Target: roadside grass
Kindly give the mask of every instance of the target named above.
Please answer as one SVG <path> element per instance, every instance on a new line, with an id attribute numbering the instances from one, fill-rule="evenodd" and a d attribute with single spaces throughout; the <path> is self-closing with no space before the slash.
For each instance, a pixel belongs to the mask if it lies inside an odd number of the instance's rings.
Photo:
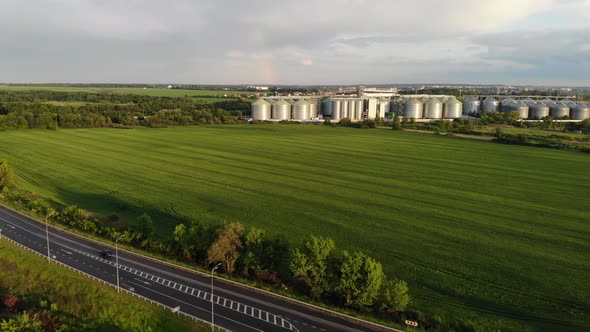
<path id="1" fill-rule="evenodd" d="M 315 126 L 245 125 L 241 126 L 210 126 L 157 129 L 139 128 L 127 130 L 83 129 L 51 131 L 31 130 L 4 132 L 0 135 L 0 158 L 7 158 L 16 171 L 21 186 L 62 204 L 74 204 L 105 216 L 117 214 L 122 222 L 133 223 L 143 211 L 152 215 L 159 235 L 170 238 L 175 224 L 192 219 L 217 224 L 232 220 L 264 228 L 271 234 L 286 234 L 295 244 L 311 233 L 335 238 L 338 248 L 362 250 L 382 261 L 387 273 L 408 281 L 415 301 L 411 308 L 439 317 L 469 322 L 483 330 L 584 330 L 590 328 L 590 295 L 584 291 L 590 269 L 589 220 L 587 210 L 590 200 L 589 157 L 582 153 L 495 144 L 483 141 L 380 129 L 368 130 Z"/>
<path id="2" fill-rule="evenodd" d="M 45 259 L 27 251 L 3 239 L 0 239 L 0 289 L 8 295 L 13 295 L 29 302 L 31 307 L 35 307 L 41 301 L 47 301 L 57 305 L 64 318 L 71 315 L 78 321 L 86 322 L 88 328 L 99 331 L 209 331 L 209 326 L 202 323 L 197 323 L 183 316 L 177 316 L 169 311 L 124 293 L 117 294 L 114 288 L 93 281 L 88 278 L 66 269 L 56 264 L 48 264 Z"/>

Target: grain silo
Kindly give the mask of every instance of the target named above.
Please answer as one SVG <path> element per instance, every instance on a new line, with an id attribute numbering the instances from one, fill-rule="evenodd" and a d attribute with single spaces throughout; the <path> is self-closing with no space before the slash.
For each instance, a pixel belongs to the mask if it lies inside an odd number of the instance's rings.
<path id="1" fill-rule="evenodd" d="M 535 107 L 539 104 L 531 104 L 531 106 L 528 105 L 522 101 L 515 103 L 515 109 L 514 111 L 518 112 L 519 116 L 519 119 L 527 119 L 529 116 L 529 112 L 531 107 Z M 548 113 L 548 109 L 547 107 L 547 111 Z"/>
<path id="2" fill-rule="evenodd" d="M 530 106 L 531 105 L 536 104 L 536 101 L 532 99 L 529 97 L 526 98 L 522 100 L 521 101 L 526 104 Z"/>
<path id="3" fill-rule="evenodd" d="M 358 116 L 357 118 L 359 119 L 363 119 L 364 107 L 364 101 L 363 99 L 359 99 L 355 102 L 357 103 L 356 108 L 356 109 Z"/>
<path id="4" fill-rule="evenodd" d="M 349 109 L 350 107 L 349 113 L 351 118 L 356 119 L 360 119 L 360 113 L 357 108 L 358 104 L 356 99 L 349 101 Z"/>
<path id="5" fill-rule="evenodd" d="M 511 98 L 507 98 L 501 101 L 501 112 L 506 113 L 508 113 L 516 110 L 516 107 L 517 103 Z"/>
<path id="6" fill-rule="evenodd" d="M 338 99 L 334 99 L 336 100 L 333 100 L 333 111 L 331 119 L 334 120 L 340 120 L 342 116 L 341 115 L 341 103 L 342 101 Z"/>
<path id="7" fill-rule="evenodd" d="M 483 105 L 482 111 L 483 113 L 494 112 L 498 112 L 499 108 L 499 103 L 495 98 L 489 97 L 484 100 Z"/>
<path id="8" fill-rule="evenodd" d="M 342 100 L 341 109 L 341 117 L 344 118 L 349 118 L 349 101 L 347 100 Z"/>
<path id="9" fill-rule="evenodd" d="M 570 116 L 570 109 L 568 105 L 561 103 L 557 103 L 559 104 L 554 104 L 550 106 L 550 114 L 552 118 L 557 119 L 561 118 L 565 116 Z"/>
<path id="10" fill-rule="evenodd" d="M 269 120 L 271 117 L 271 104 L 265 100 L 263 99 L 258 99 L 256 102 L 252 103 L 251 108 L 251 115 L 253 120 Z"/>
<path id="11" fill-rule="evenodd" d="M 550 112 L 550 108 L 546 105 L 543 103 L 538 103 L 531 106 L 530 111 L 529 118 L 532 119 L 537 120 L 549 116 Z"/>
<path id="12" fill-rule="evenodd" d="M 299 99 L 294 105 L 293 103 L 292 112 L 292 119 L 295 120 L 308 120 L 310 117 L 309 107 L 309 103 L 305 100 L 303 99 Z"/>
<path id="13" fill-rule="evenodd" d="M 421 119 L 423 117 L 424 105 L 422 102 L 416 99 L 411 99 L 407 101 L 406 101 L 404 105 L 403 110 L 404 117 L 409 118 Z"/>
<path id="14" fill-rule="evenodd" d="M 447 100 L 444 105 L 443 116 L 444 118 L 453 119 L 461 118 L 463 105 L 460 101 L 453 97 Z"/>
<path id="15" fill-rule="evenodd" d="M 549 98 L 546 98 L 541 101 L 541 102 L 550 107 L 551 107 L 551 106 L 556 104 L 556 102 Z"/>
<path id="16" fill-rule="evenodd" d="M 377 98 L 369 98 L 367 101 L 367 118 L 370 119 L 375 119 L 377 115 Z"/>
<path id="17" fill-rule="evenodd" d="M 468 114 L 479 113 L 481 108 L 481 102 L 478 98 L 474 97 L 470 97 L 466 99 L 463 105 L 463 112 L 464 114 Z"/>
<path id="18" fill-rule="evenodd" d="M 278 99 L 272 106 L 272 119 L 275 120 L 288 120 L 290 119 L 291 111 L 291 105 L 286 101 L 282 99 Z"/>
<path id="19" fill-rule="evenodd" d="M 565 104 L 569 107 L 571 108 L 569 109 L 575 109 L 577 106 L 578 105 L 574 102 L 570 101 L 568 102 L 564 101 Z"/>
<path id="20" fill-rule="evenodd" d="M 441 119 L 443 115 L 443 104 L 437 99 L 435 98 L 431 98 L 424 106 L 424 118 L 429 119 Z"/>
<path id="21" fill-rule="evenodd" d="M 382 97 L 377 99 L 375 118 L 384 118 L 389 111 L 390 107 L 390 101 L 387 99 Z"/>
<path id="22" fill-rule="evenodd" d="M 588 105 L 583 104 L 579 103 L 574 109 L 571 109 L 571 119 L 574 120 L 583 120 L 589 118 L 590 118 L 590 106 Z"/>
<path id="23" fill-rule="evenodd" d="M 309 118 L 312 119 L 316 119 L 318 116 L 318 103 L 317 99 L 312 99 L 308 101 L 309 103 Z"/>
<path id="24" fill-rule="evenodd" d="M 324 117 L 329 117 L 331 118 L 333 114 L 333 103 L 334 103 L 333 99 L 329 98 L 328 98 L 322 101 L 322 113 Z"/>

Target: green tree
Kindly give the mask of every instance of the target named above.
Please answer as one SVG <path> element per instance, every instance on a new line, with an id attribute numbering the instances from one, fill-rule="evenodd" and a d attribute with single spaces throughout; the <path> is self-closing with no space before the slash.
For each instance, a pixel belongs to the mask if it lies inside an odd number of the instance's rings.
<path id="1" fill-rule="evenodd" d="M 143 213 L 142 215 L 137 218 L 137 228 L 138 232 L 139 232 L 146 237 L 151 237 L 153 234 L 153 223 L 152 219 L 147 213 Z"/>
<path id="2" fill-rule="evenodd" d="M 361 252 L 356 252 L 352 255 L 347 251 L 343 251 L 343 257 L 340 269 L 340 278 L 337 290 L 343 293 L 347 305 L 353 305 L 359 307 L 368 306 L 372 305 L 378 296 L 385 277 L 381 263 Z"/>
<path id="3" fill-rule="evenodd" d="M 263 245 L 265 238 L 265 234 L 264 230 L 255 227 L 251 227 L 245 237 L 245 241 L 243 263 L 243 274 L 247 275 L 252 272 L 256 274 L 261 273 L 262 267 Z"/>
<path id="4" fill-rule="evenodd" d="M 397 131 L 401 130 L 402 129 L 400 120 L 398 116 L 395 116 L 392 126 L 392 130 Z"/>
<path id="5" fill-rule="evenodd" d="M 305 245 L 304 250 L 296 249 L 293 253 L 290 267 L 294 277 L 300 280 L 309 286 L 312 297 L 318 299 L 328 289 L 328 259 L 330 255 L 335 249 L 335 243 L 331 238 L 316 237 L 312 235 Z"/>
<path id="6" fill-rule="evenodd" d="M 229 275 L 233 272 L 234 266 L 239 256 L 238 249 L 242 247 L 241 237 L 245 227 L 239 223 L 231 223 L 225 225 L 219 232 L 217 239 L 209 248 L 208 253 L 208 262 L 213 263 L 222 262 L 226 271 Z"/>
<path id="7" fill-rule="evenodd" d="M 173 233 L 175 241 L 180 244 L 182 244 L 185 242 L 186 232 L 186 225 L 182 224 L 178 224 L 175 228 Z"/>
<path id="8" fill-rule="evenodd" d="M 41 322 L 34 317 L 30 317 L 25 311 L 22 314 L 8 320 L 4 320 L 0 322 L 0 331 L 7 332 L 33 332 L 42 331 Z"/>
<path id="9" fill-rule="evenodd" d="M 405 310 L 411 301 L 410 295 L 408 294 L 409 290 L 408 286 L 406 282 L 401 280 L 386 280 L 383 286 L 381 293 L 381 309 L 390 312 L 400 312 Z"/>
<path id="10" fill-rule="evenodd" d="M 0 189 L 12 187 L 14 184 L 14 174 L 12 170 L 9 165 L 7 160 L 0 160 Z"/>

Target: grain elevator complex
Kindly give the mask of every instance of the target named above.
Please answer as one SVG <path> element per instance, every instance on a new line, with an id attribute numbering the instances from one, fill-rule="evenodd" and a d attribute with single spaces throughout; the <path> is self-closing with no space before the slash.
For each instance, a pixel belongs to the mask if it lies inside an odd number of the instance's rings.
<path id="1" fill-rule="evenodd" d="M 539 97 L 513 96 L 502 99 L 497 96 L 466 96 L 462 98 L 446 95 L 402 95 L 390 90 L 369 89 L 359 88 L 357 94 L 351 95 L 328 95 L 268 97 L 260 98 L 251 105 L 251 119 L 259 121 L 321 121 L 327 119 L 338 121 L 345 118 L 355 121 L 380 118 L 391 119 L 396 116 L 411 118 L 422 121 L 465 118 L 491 112 L 518 112 L 519 119 L 534 121 L 550 116 L 554 119 L 580 121 L 590 117 L 590 105 L 583 101 L 574 101 L 561 97 Z"/>

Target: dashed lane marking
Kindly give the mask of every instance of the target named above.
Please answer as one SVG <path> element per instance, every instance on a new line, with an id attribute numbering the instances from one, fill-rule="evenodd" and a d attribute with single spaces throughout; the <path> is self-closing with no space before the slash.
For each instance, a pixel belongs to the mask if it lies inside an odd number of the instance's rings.
<path id="1" fill-rule="evenodd" d="M 241 313 L 251 317 L 259 319 L 268 323 L 285 329 L 291 331 L 299 332 L 297 328 L 287 320 L 277 315 L 258 309 L 249 306 L 232 300 L 221 297 L 215 295 L 211 301 L 211 294 L 203 291 L 198 290 L 197 297 L 214 302 L 221 306 Z M 193 295 L 196 289 L 161 278 L 157 277 L 155 282 L 182 292 L 189 295 Z M 144 278 L 152 280 L 154 276 L 130 267 L 119 264 L 118 268 Z M 75 251 L 83 255 L 110 265 L 116 267 L 116 263 L 88 253 L 73 249 Z M 258 310 L 258 315 L 253 314 Z M 252 314 L 248 314 L 251 310 Z"/>

